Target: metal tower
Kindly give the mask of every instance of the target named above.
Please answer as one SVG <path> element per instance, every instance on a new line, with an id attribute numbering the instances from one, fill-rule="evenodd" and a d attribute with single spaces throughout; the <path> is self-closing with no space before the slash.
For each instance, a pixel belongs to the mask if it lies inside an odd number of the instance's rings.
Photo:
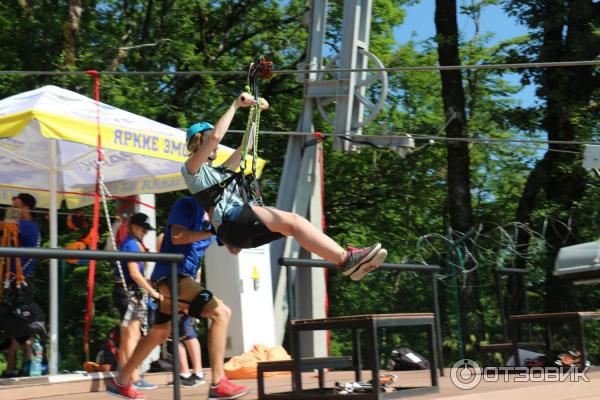
<path id="1" fill-rule="evenodd" d="M 324 118 L 334 126 L 336 134 L 359 134 L 361 126 L 373 120 L 383 106 L 387 92 L 387 76 L 385 72 L 332 72 L 329 68 L 361 68 L 370 67 L 383 68 L 383 64 L 373 54 L 368 51 L 372 0 L 344 0 L 342 52 L 325 62 L 323 52 L 327 18 L 327 0 L 313 0 L 311 8 L 305 16 L 305 21 L 309 26 L 309 38 L 306 62 L 300 68 L 304 70 L 318 70 L 323 71 L 299 75 L 304 85 L 304 107 L 297 126 L 297 131 L 306 132 L 307 136 L 293 136 L 289 138 L 277 202 L 277 208 L 295 212 L 308 218 L 317 228 L 321 230 L 322 212 L 321 183 L 323 178 L 318 165 L 319 144 L 307 147 L 306 142 L 312 138 L 315 105 Z M 282 271 L 278 263 L 279 257 L 304 258 L 316 257 L 299 248 L 298 242 L 289 239 L 273 243 L 271 249 L 277 342 L 282 343 L 288 317 L 297 318 L 325 318 L 326 284 L 324 270 L 317 268 Z M 304 356 L 327 356 L 326 333 L 322 331 L 303 338 L 302 349 L 309 349 Z M 299 298 L 294 302 L 296 309 L 289 311 L 285 288 L 294 284 Z M 373 96 L 366 96 L 368 88 L 376 88 L 378 101 L 372 101 Z M 348 149 L 350 144 L 337 138 L 337 147 Z"/>

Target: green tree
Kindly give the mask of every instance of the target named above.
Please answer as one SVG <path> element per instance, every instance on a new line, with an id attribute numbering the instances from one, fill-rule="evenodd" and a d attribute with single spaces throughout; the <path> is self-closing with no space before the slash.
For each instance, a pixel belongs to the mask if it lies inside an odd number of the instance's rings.
<path id="1" fill-rule="evenodd" d="M 581 148 L 554 142 L 548 145 L 548 150 L 531 171 L 520 199 L 516 218 L 523 223 L 531 223 L 537 214 L 553 215 L 551 232 L 548 237 L 548 252 L 545 262 L 546 267 L 545 310 L 559 310 L 571 307 L 574 301 L 574 294 L 572 287 L 554 277 L 552 273 L 553 261 L 560 247 L 574 243 L 575 235 L 570 235 L 569 229 L 577 231 L 578 227 L 570 227 L 568 222 L 579 202 L 585 195 L 589 180 L 580 163 L 580 157 L 577 153 Z M 600 5 L 591 0 L 573 1 L 552 0 L 538 1 L 519 1 L 505 1 L 505 8 L 530 29 L 530 41 L 521 47 L 524 60 L 542 62 L 592 60 L 598 57 L 600 50 L 598 31 L 600 20 Z M 537 86 L 537 95 L 545 102 L 537 126 L 546 133 L 548 140 L 555 141 L 589 140 L 597 131 L 597 123 L 587 115 L 595 106 L 591 101 L 597 94 L 600 81 L 593 67 L 578 67 L 574 68 L 548 68 L 531 70 L 524 73 L 524 78 L 533 80 Z M 528 233 L 521 231 L 519 237 L 519 245 L 526 247 L 529 240 Z M 517 303 L 517 311 L 523 308 Z"/>

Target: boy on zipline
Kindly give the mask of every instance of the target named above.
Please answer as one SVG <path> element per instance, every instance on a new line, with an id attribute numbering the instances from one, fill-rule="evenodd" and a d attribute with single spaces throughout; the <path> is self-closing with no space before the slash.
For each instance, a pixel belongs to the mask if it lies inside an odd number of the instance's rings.
<path id="1" fill-rule="evenodd" d="M 206 122 L 195 123 L 187 131 L 187 145 L 190 155 L 182 167 L 182 174 L 189 190 L 203 205 L 208 212 L 211 223 L 220 239 L 232 253 L 238 252 L 240 248 L 257 247 L 286 236 L 293 236 L 303 248 L 337 265 L 345 275 L 356 281 L 362 279 L 366 274 L 380 266 L 387 256 L 387 252 L 379 242 L 365 248 L 349 248 L 345 250 L 329 237 L 317 229 L 307 220 L 297 214 L 255 204 L 243 200 L 239 191 L 245 189 L 232 180 L 226 187 L 219 187 L 240 165 L 243 150 L 241 145 L 220 167 L 211 164 L 216 158 L 218 146 L 228 129 L 237 109 L 250 107 L 256 104 L 256 100 L 249 93 L 241 93 L 214 126 Z M 260 99 L 260 108 L 264 110 L 268 109 L 268 104 L 264 99 Z M 215 189 L 219 191 L 218 195 L 213 194 Z"/>

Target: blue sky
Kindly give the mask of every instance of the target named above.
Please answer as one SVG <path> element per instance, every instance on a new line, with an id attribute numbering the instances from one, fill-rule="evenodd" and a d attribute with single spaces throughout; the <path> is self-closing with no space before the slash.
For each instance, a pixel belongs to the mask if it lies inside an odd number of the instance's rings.
<path id="1" fill-rule="evenodd" d="M 395 38 L 398 43 L 404 43 L 412 39 L 418 41 L 429 39 L 435 35 L 434 15 L 435 9 L 435 0 L 421 0 L 418 4 L 406 8 L 407 14 L 405 21 L 395 32 Z M 528 33 L 526 28 L 518 23 L 516 19 L 507 15 L 500 6 L 488 6 L 483 9 L 480 22 L 481 34 L 492 33 L 491 44 Z M 530 106 L 536 102 L 534 85 L 528 85 L 515 95 L 516 99 L 520 100 L 523 106 Z M 474 31 L 474 25 L 470 19 L 459 13 L 458 18 L 459 29 L 464 37 L 468 38 L 472 36 Z M 505 74 L 505 79 L 513 84 L 519 85 L 519 74 Z M 470 0 L 457 0 L 458 5 L 465 4 L 470 4 Z"/>

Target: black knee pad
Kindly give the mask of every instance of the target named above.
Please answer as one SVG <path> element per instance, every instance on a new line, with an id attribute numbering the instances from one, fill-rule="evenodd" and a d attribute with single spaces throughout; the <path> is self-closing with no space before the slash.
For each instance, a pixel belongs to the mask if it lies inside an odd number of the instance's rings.
<path id="1" fill-rule="evenodd" d="M 197 295 L 191 302 L 189 306 L 188 314 L 192 317 L 197 319 L 201 318 L 201 313 L 205 306 L 211 302 L 214 298 L 213 294 L 207 290 L 201 290 Z"/>

